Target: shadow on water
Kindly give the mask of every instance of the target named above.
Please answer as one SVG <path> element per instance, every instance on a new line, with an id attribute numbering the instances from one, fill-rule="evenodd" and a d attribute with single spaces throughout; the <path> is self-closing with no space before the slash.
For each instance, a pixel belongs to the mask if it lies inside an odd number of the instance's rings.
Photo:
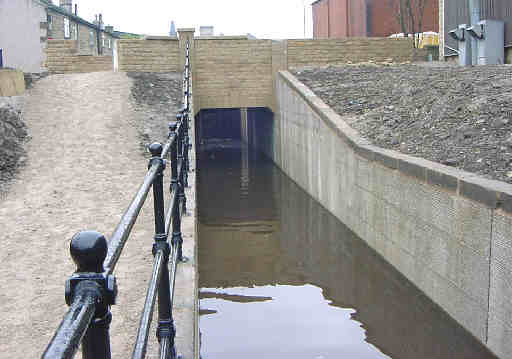
<path id="1" fill-rule="evenodd" d="M 232 148 L 201 153 L 198 168 L 200 303 L 201 354 L 203 359 L 216 358 L 391 358 L 399 359 L 468 358 L 495 358 L 487 350 L 345 226 L 296 185 L 268 160 L 252 151 Z"/>

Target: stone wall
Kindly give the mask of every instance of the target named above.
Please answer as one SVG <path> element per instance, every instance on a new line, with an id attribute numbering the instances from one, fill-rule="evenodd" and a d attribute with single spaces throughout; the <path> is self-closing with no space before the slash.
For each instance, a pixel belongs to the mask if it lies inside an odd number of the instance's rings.
<path id="1" fill-rule="evenodd" d="M 276 90 L 278 109 L 273 127 L 273 144 L 266 149 L 282 170 L 396 268 L 477 338 L 502 358 L 512 358 L 512 345 L 509 339 L 512 334 L 512 288 L 510 284 L 512 248 L 510 241 L 512 234 L 512 186 L 505 183 L 483 179 L 478 176 L 435 163 L 375 147 L 362 138 L 338 115 L 288 72 L 280 72 Z"/>
<path id="2" fill-rule="evenodd" d="M 286 40 L 282 41 L 260 40 L 250 40 L 245 36 L 232 37 L 231 36 L 191 38 L 191 54 L 195 85 L 194 99 L 196 111 L 211 108 L 266 107 L 275 109 L 275 101 L 273 80 L 278 71 L 292 67 L 374 61 L 379 62 L 402 62 L 426 58 L 426 51 L 418 50 L 415 58 L 411 40 L 405 39 L 354 39 Z M 172 37 L 154 37 L 143 40 L 119 40 L 119 71 L 169 72 L 182 71 L 182 55 L 184 51 L 184 42 Z"/>
<path id="3" fill-rule="evenodd" d="M 370 61 L 377 62 L 403 62 L 421 60 L 426 60 L 427 55 L 426 50 L 420 49 L 413 49 L 412 40 L 408 39 L 372 38 L 347 38 L 343 39 L 326 39 L 304 40 L 287 40 L 287 56 L 289 68 L 313 65 L 321 65 L 348 63 L 366 62 Z"/>
<path id="4" fill-rule="evenodd" d="M 46 52 L 47 57 L 46 66 L 49 73 L 80 73 L 104 71 L 113 71 L 113 60 L 111 56 L 102 56 L 78 55 L 77 41 L 71 40 L 49 40 L 47 45 Z"/>
<path id="5" fill-rule="evenodd" d="M 267 107 L 272 101 L 272 40 L 247 40 L 247 38 L 227 37 L 206 39 L 200 38 L 194 40 L 195 46 L 194 61 L 195 91 L 199 98 L 199 103 L 196 102 L 196 109 L 207 108 Z"/>
<path id="6" fill-rule="evenodd" d="M 179 43 L 177 38 L 169 37 L 163 37 L 159 38 L 146 40 L 118 40 L 119 71 L 162 72 L 175 72 L 183 70 L 179 67 L 180 59 Z"/>

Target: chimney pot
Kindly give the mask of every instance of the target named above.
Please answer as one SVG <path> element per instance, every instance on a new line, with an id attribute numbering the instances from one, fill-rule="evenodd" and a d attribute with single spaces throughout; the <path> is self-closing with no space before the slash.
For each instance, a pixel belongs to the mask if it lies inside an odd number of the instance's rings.
<path id="1" fill-rule="evenodd" d="M 65 11 L 70 14 L 72 14 L 73 8 L 73 0 L 59 0 L 59 4 L 61 8 Z"/>

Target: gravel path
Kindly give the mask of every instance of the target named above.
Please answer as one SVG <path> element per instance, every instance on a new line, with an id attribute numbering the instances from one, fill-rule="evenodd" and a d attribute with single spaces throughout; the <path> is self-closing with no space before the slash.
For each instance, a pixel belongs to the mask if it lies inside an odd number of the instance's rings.
<path id="1" fill-rule="evenodd" d="M 376 145 L 452 166 L 490 178 L 512 183 L 512 66 L 487 66 L 462 68 L 441 64 L 401 65 L 397 66 L 360 65 L 297 70 L 294 74 L 366 138 Z"/>
<path id="2" fill-rule="evenodd" d="M 69 241 L 74 233 L 83 229 L 95 229 L 109 236 L 141 183 L 147 169 L 147 161 L 139 145 L 140 137 L 138 121 L 142 115 L 136 112 L 137 106 L 131 95 L 133 80 L 123 73 L 92 73 L 72 75 L 55 75 L 42 80 L 26 94 L 24 115 L 32 140 L 26 145 L 27 161 L 11 184 L 8 192 L 0 201 L 0 220 L 3 234 L 0 253 L 0 333 L 0 358 L 39 357 L 50 340 L 67 308 L 64 302 L 64 282 L 75 269 L 69 255 Z M 113 358 L 130 357 L 141 310 L 145 299 L 146 284 L 151 274 L 153 230 L 152 200 L 150 194 L 116 270 L 120 293 L 117 305 L 113 307 L 112 340 Z M 169 112 L 176 111 L 171 105 Z"/>

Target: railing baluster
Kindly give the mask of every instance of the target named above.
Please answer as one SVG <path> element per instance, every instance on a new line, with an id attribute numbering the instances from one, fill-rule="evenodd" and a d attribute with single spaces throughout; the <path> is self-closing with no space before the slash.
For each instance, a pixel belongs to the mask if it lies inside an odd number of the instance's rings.
<path id="1" fill-rule="evenodd" d="M 155 161 L 161 163 L 160 170 L 157 175 L 153 184 L 155 227 L 155 233 L 153 249 L 153 255 L 156 255 L 160 250 L 164 254 L 161 277 L 158 289 L 158 302 L 159 320 L 157 330 L 157 337 L 161 345 L 161 351 L 160 356 L 163 358 L 176 358 L 174 345 L 175 331 L 172 313 L 168 264 L 170 251 L 170 247 L 167 241 L 167 235 L 165 231 L 165 215 L 163 189 L 163 175 L 165 166 L 164 161 L 161 157 L 163 146 L 159 143 L 153 143 L 149 148 L 152 155 L 149 166 L 151 167 Z"/>

